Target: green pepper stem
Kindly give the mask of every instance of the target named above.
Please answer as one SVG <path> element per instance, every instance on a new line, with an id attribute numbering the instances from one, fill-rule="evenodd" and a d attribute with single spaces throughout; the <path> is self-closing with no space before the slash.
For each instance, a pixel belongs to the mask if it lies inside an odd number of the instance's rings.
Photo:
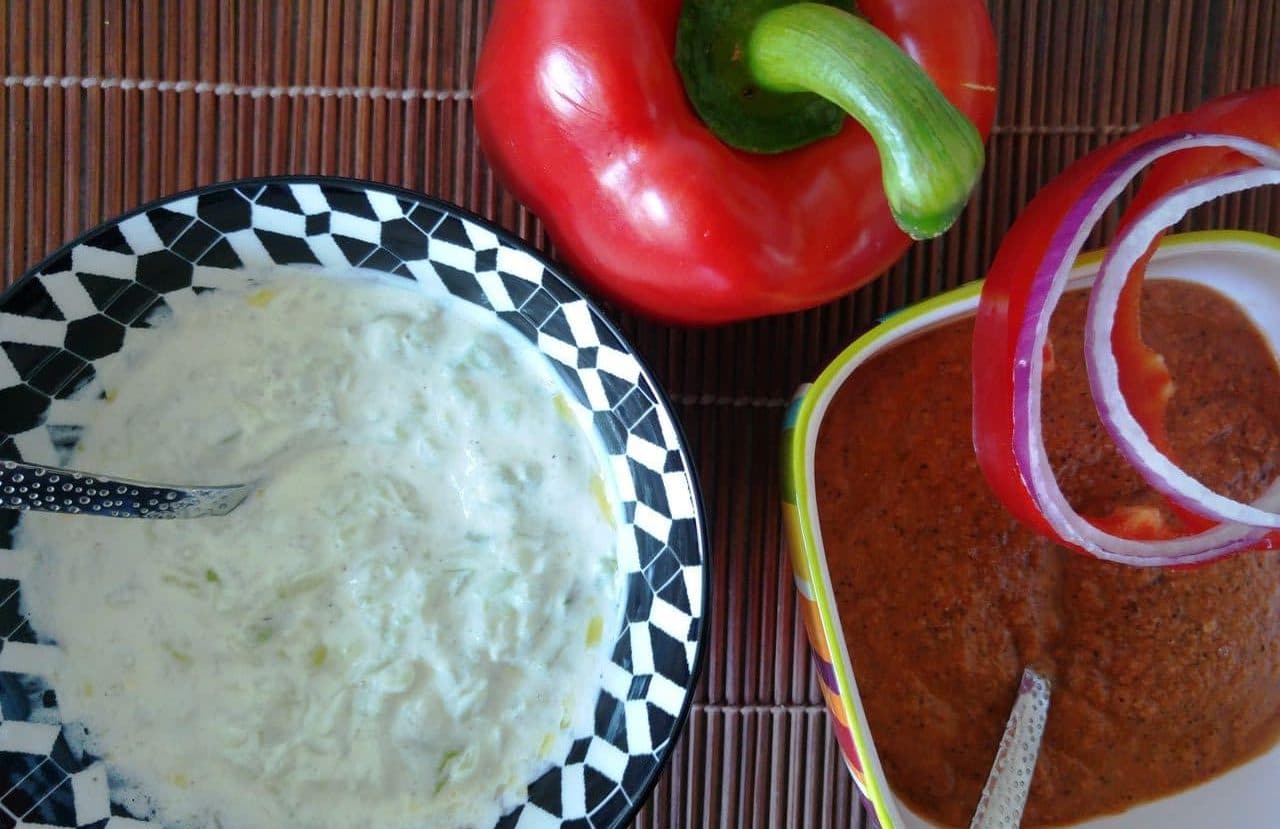
<path id="1" fill-rule="evenodd" d="M 839 106 L 870 132 L 880 155 L 884 188 L 894 220 L 911 238 L 922 239 L 940 235 L 952 225 L 976 184 L 985 160 L 982 138 L 973 124 L 947 100 L 925 72 L 889 38 L 855 14 L 807 1 L 766 11 L 757 21 L 747 41 L 747 62 L 752 75 L 762 87 L 781 93 L 813 92 Z"/>

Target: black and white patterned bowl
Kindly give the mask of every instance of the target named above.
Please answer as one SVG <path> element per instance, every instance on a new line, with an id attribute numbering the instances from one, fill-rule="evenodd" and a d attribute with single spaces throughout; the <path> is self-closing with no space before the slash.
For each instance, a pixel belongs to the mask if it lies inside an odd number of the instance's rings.
<path id="1" fill-rule="evenodd" d="M 529 783 L 527 801 L 500 820 L 500 829 L 601 829 L 625 825 L 647 796 L 683 725 L 700 665 L 708 584 L 706 531 L 692 463 L 670 405 L 630 346 L 580 291 L 528 247 L 481 219 L 442 202 L 396 188 L 342 179 L 272 178 L 216 185 L 150 204 L 85 234 L 41 262 L 0 297 L 0 458 L 67 463 L 79 434 L 75 410 L 64 401 L 94 376 L 94 362 L 114 352 L 168 297 L 225 283 L 230 271 L 279 265 L 310 265 L 340 272 L 357 266 L 441 285 L 458 297 L 489 310 L 534 343 L 553 365 L 580 406 L 588 407 L 616 475 L 626 523 L 619 554 L 625 605 L 591 723 L 584 726 L 552 769 Z M 21 613 L 21 587 L 10 556 L 0 555 L 0 827 L 29 825 L 121 828 L 140 824 L 112 796 L 109 771 L 98 758 L 76 754 L 62 735 L 55 689 L 44 684 L 55 646 L 40 640 Z M 10 549 L 20 514 L 0 509 L 0 548 Z"/>

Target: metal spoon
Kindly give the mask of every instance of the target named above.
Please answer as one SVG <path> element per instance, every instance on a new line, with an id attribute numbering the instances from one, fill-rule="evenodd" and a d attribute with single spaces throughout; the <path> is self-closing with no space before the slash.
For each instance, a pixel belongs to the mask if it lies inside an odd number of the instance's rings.
<path id="1" fill-rule="evenodd" d="M 255 483 L 225 486 L 191 487 L 150 483 L 108 477 L 72 470 L 8 460 L 0 461 L 0 508 L 70 513 L 87 515 L 157 519 L 193 518 L 225 515 L 242 503 L 254 489 Z"/>
<path id="2" fill-rule="evenodd" d="M 1025 667 L 1017 696 L 985 787 L 969 829 L 1015 829 L 1020 825 L 1038 755 L 1048 713 L 1051 689 L 1050 682 L 1031 668 Z"/>

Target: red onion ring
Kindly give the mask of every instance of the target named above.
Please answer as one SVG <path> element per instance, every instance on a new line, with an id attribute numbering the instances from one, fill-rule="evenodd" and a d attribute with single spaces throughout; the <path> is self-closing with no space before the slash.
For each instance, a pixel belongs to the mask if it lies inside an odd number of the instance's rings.
<path id="1" fill-rule="evenodd" d="M 1128 274 L 1163 230 L 1179 221 L 1190 209 L 1218 197 L 1263 185 L 1280 183 L 1280 169 L 1255 168 L 1245 171 L 1222 175 L 1173 190 L 1147 208 L 1109 246 L 1091 293 L 1085 332 L 1085 352 L 1091 390 L 1101 420 L 1124 457 L 1154 489 L 1187 510 L 1210 519 L 1272 529 L 1280 528 L 1280 493 L 1262 497 L 1252 505 L 1220 495 L 1199 482 L 1158 449 L 1135 419 L 1120 388 L 1118 363 L 1111 348 L 1110 333 L 1119 310 L 1119 298 Z"/>
<path id="2" fill-rule="evenodd" d="M 1200 533 L 1167 540 L 1136 540 L 1110 534 L 1094 526 L 1069 505 L 1053 473 L 1043 439 L 1041 408 L 1044 351 L 1050 319 L 1064 290 L 1074 261 L 1103 213 L 1140 171 L 1160 157 L 1181 150 L 1202 147 L 1221 147 L 1236 150 L 1269 168 L 1280 168 L 1280 150 L 1233 135 L 1186 134 L 1158 138 L 1132 149 L 1104 171 L 1069 210 L 1032 279 L 1026 311 L 1017 336 L 1014 369 L 1014 457 L 1029 492 L 1049 526 L 1061 539 L 1099 558 L 1137 566 L 1155 566 L 1203 562 L 1256 545 L 1268 534 L 1265 528 L 1225 522 Z M 1280 480 L 1263 495 L 1263 502 L 1280 496 Z M 1159 212 L 1167 200 L 1161 198 L 1147 212 Z M 1103 338 L 1105 348 L 1110 349 L 1109 326 Z M 1127 270 L 1113 264 L 1113 270 L 1127 277 Z M 1184 189 L 1193 190 L 1206 185 L 1202 183 Z M 1132 245 L 1142 241 L 1135 235 Z M 1268 182 L 1259 179 L 1255 187 Z"/>

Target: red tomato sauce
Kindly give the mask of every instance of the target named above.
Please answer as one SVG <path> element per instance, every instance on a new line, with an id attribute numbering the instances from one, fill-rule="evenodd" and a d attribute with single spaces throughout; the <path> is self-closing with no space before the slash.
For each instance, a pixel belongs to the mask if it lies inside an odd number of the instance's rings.
<path id="1" fill-rule="evenodd" d="M 988 490 L 976 463 L 971 438 L 971 319 L 924 333 L 857 369 L 839 391 L 821 425 L 815 459 L 820 522 L 842 622 L 874 741 L 894 792 L 924 816 L 952 826 L 967 826 L 992 763 L 1024 664 L 1033 666 L 1054 682 L 1049 719 L 1023 826 L 1052 825 L 1117 811 L 1195 784 L 1253 757 L 1274 743 L 1280 723 L 1280 553 L 1249 553 L 1191 570 L 1139 569 L 1106 563 L 1060 548 L 1028 531 L 1005 512 Z M 1280 373 L 1266 342 L 1233 303 L 1207 288 L 1161 280 L 1144 289 L 1144 337 L 1166 358 L 1176 385 L 1167 415 L 1174 457 L 1213 489 L 1242 498 L 1256 497 L 1280 469 Z M 1067 497 L 1085 515 L 1103 515 L 1118 509 L 1160 509 L 1160 500 L 1119 456 L 1093 410 L 1081 355 L 1085 295 L 1070 294 L 1052 322 L 1053 368 L 1046 376 L 1043 411 L 1050 454 Z"/>

